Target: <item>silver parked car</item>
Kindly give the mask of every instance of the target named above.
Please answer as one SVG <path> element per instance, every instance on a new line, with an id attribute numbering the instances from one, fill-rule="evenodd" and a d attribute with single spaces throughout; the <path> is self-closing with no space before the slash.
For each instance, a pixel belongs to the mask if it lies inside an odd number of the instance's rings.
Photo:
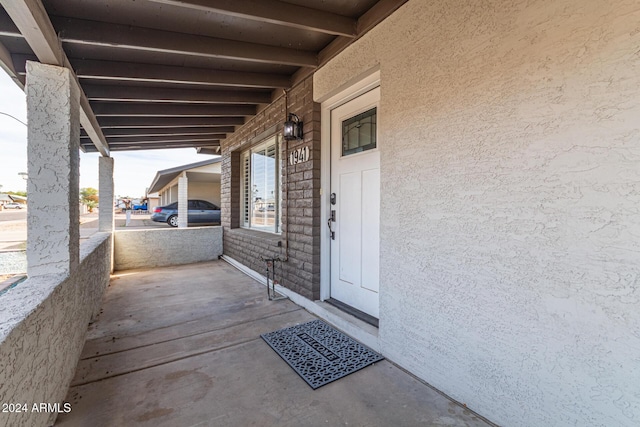
<path id="1" fill-rule="evenodd" d="M 24 206 L 22 204 L 15 202 L 12 202 L 4 204 L 4 208 L 9 209 L 22 209 Z"/>
<path id="2" fill-rule="evenodd" d="M 220 208 L 210 202 L 202 200 L 188 200 L 188 223 L 220 223 L 221 215 Z M 155 208 L 151 218 L 154 222 L 167 222 L 171 227 L 178 227 L 178 203 L 175 202 L 168 205 Z"/>

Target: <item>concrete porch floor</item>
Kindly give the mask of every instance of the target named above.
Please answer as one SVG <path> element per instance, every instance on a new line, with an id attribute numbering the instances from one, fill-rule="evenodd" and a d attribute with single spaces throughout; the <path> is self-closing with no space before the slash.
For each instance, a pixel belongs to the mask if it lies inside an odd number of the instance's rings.
<path id="1" fill-rule="evenodd" d="M 453 402 L 385 360 L 314 391 L 260 338 L 260 334 L 315 319 L 313 315 L 288 300 L 271 302 L 267 300 L 265 287 L 221 260 L 184 266 L 118 272 L 113 276 L 99 317 L 89 328 L 87 339 L 67 400 L 72 406 L 72 412 L 59 415 L 56 426 L 329 426 L 345 425 L 358 426 L 484 426 L 489 425 L 468 410 Z"/>

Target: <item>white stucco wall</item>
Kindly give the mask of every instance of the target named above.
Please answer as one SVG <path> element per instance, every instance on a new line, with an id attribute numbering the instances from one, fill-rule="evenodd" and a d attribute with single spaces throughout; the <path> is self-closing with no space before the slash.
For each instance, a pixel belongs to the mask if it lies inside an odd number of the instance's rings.
<path id="1" fill-rule="evenodd" d="M 215 260 L 222 254 L 222 227 L 191 227 L 179 229 L 153 229 L 119 230 L 114 233 L 114 258 L 115 270 L 121 270 L 185 264 Z"/>
<path id="2" fill-rule="evenodd" d="M 175 182 L 175 185 L 172 185 L 169 189 L 169 198 L 168 203 L 170 203 L 174 202 L 178 200 L 178 190 L 177 179 Z"/>
<path id="3" fill-rule="evenodd" d="M 0 403 L 27 403 L 28 412 L 10 412 L 0 413 L 0 425 L 13 426 L 49 426 L 56 413 L 32 412 L 33 403 L 64 403 L 84 343 L 88 323 L 99 312 L 103 294 L 109 283 L 111 263 L 111 235 L 107 233 L 97 233 L 80 246 L 80 265 L 67 278 L 63 275 L 45 275 L 28 279 L 0 297 Z"/>
<path id="4" fill-rule="evenodd" d="M 220 183 L 210 183 L 193 181 L 189 180 L 188 197 L 190 199 L 196 199 L 205 200 L 210 202 L 220 207 Z"/>
<path id="5" fill-rule="evenodd" d="M 27 192 L 29 196 L 29 208 L 27 212 L 29 235 L 27 242 L 27 272 L 30 277 L 55 274 L 67 274 L 79 265 L 79 216 L 84 207 L 79 204 L 79 185 L 80 91 L 72 71 L 66 68 L 29 61 L 25 64 L 27 71 L 26 85 L 28 130 L 27 135 Z"/>
<path id="6" fill-rule="evenodd" d="M 381 158 L 381 242 L 380 347 L 386 356 L 494 422 L 507 426 L 640 426 L 640 8 L 635 0 L 567 0 L 448 2 L 413 0 L 314 74 L 314 97 L 320 101 L 379 65 L 381 76 L 379 123 Z"/>

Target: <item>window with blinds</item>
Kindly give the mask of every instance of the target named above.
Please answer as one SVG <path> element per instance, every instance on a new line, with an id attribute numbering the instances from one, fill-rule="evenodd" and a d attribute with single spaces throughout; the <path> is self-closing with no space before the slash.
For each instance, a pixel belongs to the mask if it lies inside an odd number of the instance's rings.
<path id="1" fill-rule="evenodd" d="M 241 213 L 242 223 L 244 227 L 249 227 L 250 197 L 250 190 L 249 192 L 250 184 L 250 152 L 246 152 L 242 154 L 242 194 L 241 198 L 242 202 L 242 211 Z"/>
<path id="2" fill-rule="evenodd" d="M 241 217 L 244 227 L 277 233 L 280 232 L 280 211 L 279 172 L 278 138 L 275 136 L 242 154 L 242 181 L 241 185 L 242 193 Z"/>

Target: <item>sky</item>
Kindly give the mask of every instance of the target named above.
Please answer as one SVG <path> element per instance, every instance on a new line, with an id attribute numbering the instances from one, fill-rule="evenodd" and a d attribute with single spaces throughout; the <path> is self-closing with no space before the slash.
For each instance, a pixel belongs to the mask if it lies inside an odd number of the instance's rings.
<path id="1" fill-rule="evenodd" d="M 0 68 L 0 186 L 0 192 L 26 190 L 26 182 L 18 173 L 27 172 L 27 127 L 18 121 L 27 122 L 25 93 L 10 78 L 4 71 Z M 146 189 L 152 183 L 157 171 L 209 159 L 212 156 L 197 154 L 194 148 L 114 152 L 110 154 L 114 159 L 114 183 L 116 196 L 143 197 Z M 80 188 L 89 187 L 98 188 L 98 163 L 99 153 L 80 153 Z M 19 120 L 3 115 L 8 114 Z"/>

